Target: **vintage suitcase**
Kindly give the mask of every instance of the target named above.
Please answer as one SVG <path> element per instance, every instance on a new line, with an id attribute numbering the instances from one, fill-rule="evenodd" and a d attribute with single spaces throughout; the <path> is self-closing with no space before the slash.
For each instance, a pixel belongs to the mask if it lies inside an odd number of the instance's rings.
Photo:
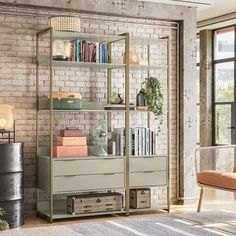
<path id="1" fill-rule="evenodd" d="M 72 196 L 68 196 L 67 199 L 67 209 L 68 213 L 75 214 L 91 213 L 98 212 L 121 211 L 123 204 L 123 195 L 119 193 L 114 192 L 112 193 L 106 193 L 88 194 Z"/>
<path id="2" fill-rule="evenodd" d="M 58 140 L 59 145 L 64 146 L 86 146 L 87 144 L 86 137 L 60 137 L 59 135 Z"/>
<path id="3" fill-rule="evenodd" d="M 86 146 L 54 146 L 53 149 L 53 157 L 76 157 L 87 156 L 88 154 L 88 147 Z"/>
<path id="4" fill-rule="evenodd" d="M 150 189 L 148 188 L 144 188 L 140 189 L 131 189 L 130 192 L 130 207 L 136 209 L 150 208 L 151 202 L 151 198 Z"/>
<path id="5" fill-rule="evenodd" d="M 82 135 L 82 130 L 75 128 L 67 128 L 63 130 L 60 130 L 60 136 L 63 137 L 81 137 Z"/>

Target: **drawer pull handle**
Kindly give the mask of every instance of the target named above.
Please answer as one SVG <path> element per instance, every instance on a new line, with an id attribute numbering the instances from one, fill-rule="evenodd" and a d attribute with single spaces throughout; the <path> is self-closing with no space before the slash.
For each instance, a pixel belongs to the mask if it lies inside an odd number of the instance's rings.
<path id="1" fill-rule="evenodd" d="M 104 173 L 104 175 L 115 175 L 115 173 Z"/>
<path id="2" fill-rule="evenodd" d="M 143 171 L 143 173 L 154 173 L 156 171 Z"/>
<path id="3" fill-rule="evenodd" d="M 66 175 L 63 177 L 76 177 L 78 175 Z"/>

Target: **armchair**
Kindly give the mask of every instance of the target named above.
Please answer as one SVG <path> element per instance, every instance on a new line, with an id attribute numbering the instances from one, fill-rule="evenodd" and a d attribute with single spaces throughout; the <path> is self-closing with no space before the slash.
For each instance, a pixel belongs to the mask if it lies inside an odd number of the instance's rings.
<path id="1" fill-rule="evenodd" d="M 236 163 L 235 159 L 236 149 L 236 145 L 228 145 L 226 146 L 220 146 L 204 147 L 200 147 L 195 149 L 195 165 L 197 181 L 198 186 L 201 188 L 200 192 L 200 196 L 198 204 L 197 212 L 200 212 L 201 209 L 204 190 L 204 188 L 212 188 L 227 191 L 233 192 L 236 199 Z M 210 150 L 214 151 L 222 149 L 230 149 L 230 148 L 234 150 L 234 166 L 232 172 L 219 171 L 215 170 L 208 170 L 200 171 L 199 168 L 199 159 L 197 154 L 204 150 L 206 151 Z M 199 157 L 201 156 L 200 154 Z"/>

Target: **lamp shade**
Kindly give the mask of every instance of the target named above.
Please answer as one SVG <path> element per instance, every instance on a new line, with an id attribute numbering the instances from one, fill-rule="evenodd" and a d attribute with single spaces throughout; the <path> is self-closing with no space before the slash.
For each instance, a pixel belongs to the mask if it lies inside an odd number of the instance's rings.
<path id="1" fill-rule="evenodd" d="M 0 132 L 1 130 L 4 131 L 11 131 L 13 129 L 14 123 L 13 113 L 14 107 L 10 105 L 4 104 L 0 104 Z"/>

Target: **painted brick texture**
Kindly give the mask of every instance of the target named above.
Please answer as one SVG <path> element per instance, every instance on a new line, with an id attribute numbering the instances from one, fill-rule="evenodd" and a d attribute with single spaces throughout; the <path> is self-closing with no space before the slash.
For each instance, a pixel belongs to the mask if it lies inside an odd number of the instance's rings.
<path id="1" fill-rule="evenodd" d="M 35 174 L 36 166 L 35 152 L 36 148 L 36 69 L 34 62 L 34 58 L 36 54 L 36 33 L 40 30 L 48 27 L 48 19 L 44 12 L 39 11 L 37 15 L 4 14 L 0 13 L 0 103 L 7 103 L 12 104 L 15 108 L 16 130 L 16 140 L 19 142 L 24 142 L 25 198 L 25 207 L 26 213 L 34 212 L 36 205 L 36 190 L 35 192 L 36 180 Z M 174 29 L 160 27 L 154 20 L 135 19 L 98 15 L 80 14 L 81 20 L 82 32 L 90 33 L 109 34 L 116 34 L 128 32 L 133 36 L 152 37 L 157 37 L 170 36 L 171 40 L 171 73 L 170 84 L 171 98 L 170 102 L 171 110 L 170 116 L 171 120 L 170 134 L 171 138 L 170 152 L 171 158 L 171 197 L 173 202 L 176 198 L 176 126 L 177 122 L 176 109 L 177 100 L 176 89 L 176 33 Z M 80 92 L 84 100 L 89 101 L 106 101 L 106 71 L 101 69 L 99 70 L 83 68 L 80 69 L 76 68 L 55 68 L 53 72 L 54 78 L 54 91 L 69 92 Z M 99 120 L 105 119 L 105 114 L 79 113 L 61 113 L 54 116 L 55 127 L 54 131 L 55 137 L 59 129 L 68 126 L 75 126 L 84 130 L 84 134 L 88 137 L 88 142 L 93 143 L 91 135 L 92 130 Z M 156 70 L 150 73 L 159 78 L 162 82 L 163 90 L 165 99 L 164 106 L 165 115 L 161 133 L 158 138 L 158 153 L 162 153 L 167 151 L 166 107 L 167 107 L 166 70 Z M 135 97 L 143 82 L 148 73 L 139 71 L 130 73 L 130 98 L 131 102 L 135 102 Z M 167 61 L 166 47 L 164 43 L 151 47 L 151 61 L 161 65 L 166 65 Z M 118 90 L 124 95 L 124 71 L 120 69 L 112 71 L 112 84 L 114 92 Z M 41 113 L 40 118 L 41 130 L 40 143 L 46 145 L 48 140 L 47 136 L 48 132 L 49 116 Z M 40 90 L 42 96 L 46 96 L 48 91 L 48 71 L 46 67 L 39 70 L 40 76 Z M 146 115 L 143 114 L 131 115 L 130 122 L 130 126 L 142 126 L 146 124 Z M 153 189 L 153 193 L 157 196 L 153 201 L 156 205 L 165 203 L 165 196 L 166 190 L 162 188 Z M 122 54 L 125 48 L 121 45 L 115 45 L 112 54 L 113 61 L 122 60 Z M 113 127 L 120 127 L 124 126 L 124 115 L 113 113 Z M 146 54 L 147 50 L 145 46 L 138 47 L 131 45 L 131 48 L 139 52 L 142 61 L 147 59 Z M 152 127 L 155 127 L 156 121 L 152 116 Z M 44 46 L 39 49 L 44 51 Z"/>

